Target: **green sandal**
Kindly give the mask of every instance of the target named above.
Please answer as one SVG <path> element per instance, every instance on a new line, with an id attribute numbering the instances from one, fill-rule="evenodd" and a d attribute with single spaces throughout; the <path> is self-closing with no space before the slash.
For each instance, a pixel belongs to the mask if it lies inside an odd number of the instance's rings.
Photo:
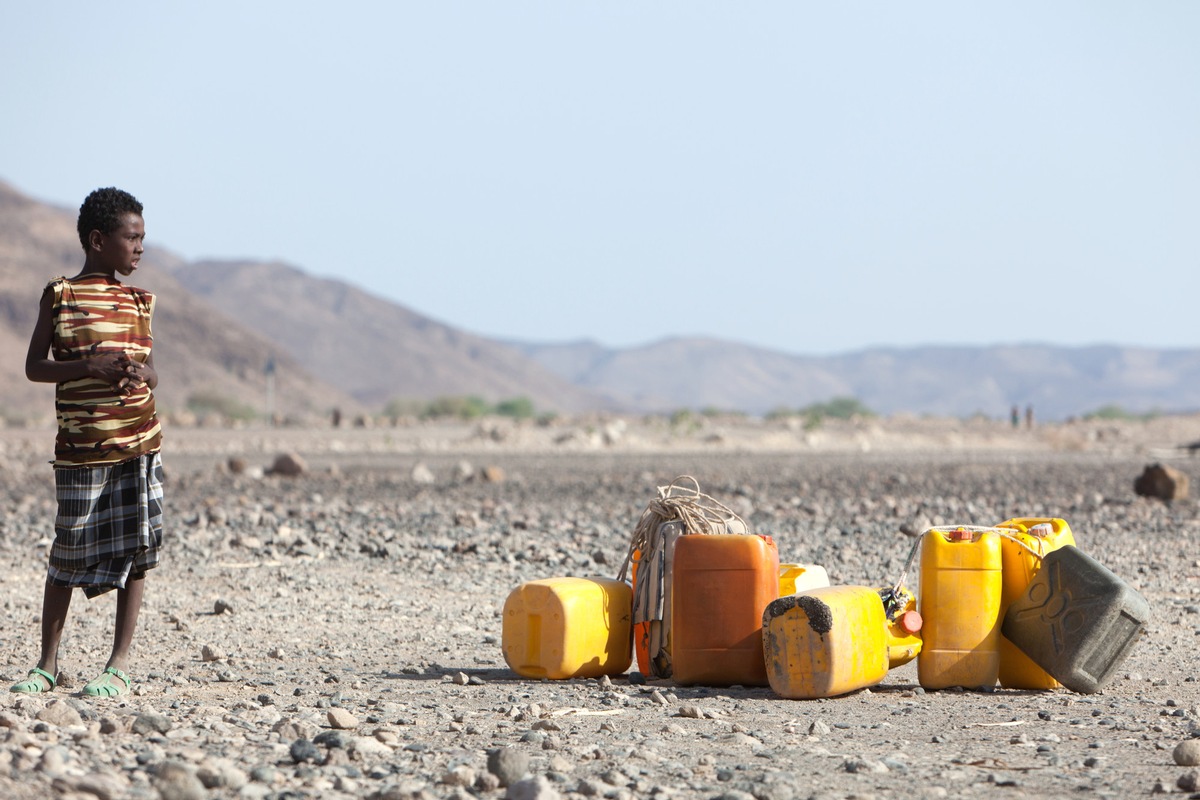
<path id="1" fill-rule="evenodd" d="M 35 667 L 29 671 L 27 679 L 11 686 L 10 691 L 15 693 L 34 694 L 39 694 L 51 691 L 56 687 L 57 682 L 55 677 L 48 672 L 38 667 Z"/>
<path id="2" fill-rule="evenodd" d="M 99 697 L 112 697 L 126 694 L 130 691 L 131 680 L 127 674 L 114 667 L 107 667 L 100 675 L 85 685 L 83 692 L 86 696 Z M 118 678 L 121 683 L 114 682 L 113 677 Z"/>

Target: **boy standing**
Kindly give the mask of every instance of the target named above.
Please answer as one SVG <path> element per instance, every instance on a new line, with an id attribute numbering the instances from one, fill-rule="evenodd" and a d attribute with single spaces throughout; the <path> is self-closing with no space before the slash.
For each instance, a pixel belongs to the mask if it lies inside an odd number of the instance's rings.
<path id="1" fill-rule="evenodd" d="M 155 296 L 120 281 L 134 272 L 143 253 L 145 233 L 142 204 L 127 192 L 109 187 L 92 192 L 81 206 L 77 226 L 86 261 L 78 276 L 52 280 L 44 290 L 26 361 L 26 375 L 31 381 L 55 383 L 58 430 L 53 461 L 58 507 L 43 602 L 40 660 L 27 679 L 10 687 L 13 692 L 42 693 L 56 688 L 59 646 L 74 587 L 82 588 L 89 599 L 116 588 L 117 598 L 113 648 L 103 671 L 83 688 L 87 696 L 113 696 L 128 693 L 132 682 L 127 673 L 130 646 L 142 603 L 145 572 L 157 565 L 162 536 L 162 504 L 161 431 L 152 394 L 158 380 L 153 361 L 151 325 Z"/>

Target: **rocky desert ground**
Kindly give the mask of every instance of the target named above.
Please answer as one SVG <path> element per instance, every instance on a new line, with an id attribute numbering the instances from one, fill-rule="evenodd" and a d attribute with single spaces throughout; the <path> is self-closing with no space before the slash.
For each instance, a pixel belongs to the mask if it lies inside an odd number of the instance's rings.
<path id="1" fill-rule="evenodd" d="M 1014 429 L 1004 421 L 901 418 L 826 423 L 818 428 L 740 419 L 620 419 L 420 424 L 381 428 L 168 428 L 165 449 L 168 513 L 164 562 L 150 577 L 134 655 L 134 693 L 107 701 L 78 694 L 107 657 L 115 599 L 76 597 L 63 644 L 61 686 L 41 697 L 4 693 L 0 715 L 0 796 L 7 798 L 280 798 L 753 798 L 1122 797 L 1200 792 L 1192 748 L 1199 748 L 1200 516 L 1194 499 L 1164 501 L 1136 496 L 1132 483 L 1147 464 L 1162 462 L 1200 478 L 1184 444 L 1200 440 L 1200 416 L 1143 421 L 1077 422 Z M 503 600 L 520 582 L 559 575 L 616 575 L 636 521 L 658 486 L 686 473 L 777 543 L 783 560 L 824 565 L 834 583 L 880 585 L 896 580 L 916 534 L 933 524 L 993 524 L 1014 516 L 1063 517 L 1081 546 L 1149 600 L 1153 617 L 1115 679 L 1098 693 L 921 689 L 913 663 L 892 671 L 880 685 L 828 700 L 786 700 L 766 688 L 683 687 L 631 673 L 599 679 L 538 682 L 510 671 L 500 649 Z M 18 681 L 36 661 L 41 588 L 53 514 L 49 429 L 0 429 L 3 632 L 3 681 Z M 284 453 L 302 461 L 302 474 L 287 476 L 269 470 Z"/>

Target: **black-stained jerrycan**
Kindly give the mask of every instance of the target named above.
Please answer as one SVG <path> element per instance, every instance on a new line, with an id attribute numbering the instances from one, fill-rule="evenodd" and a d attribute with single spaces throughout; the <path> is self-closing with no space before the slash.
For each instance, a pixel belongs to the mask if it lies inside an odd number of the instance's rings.
<path id="1" fill-rule="evenodd" d="M 1002 633 L 1035 662 L 1068 689 L 1082 693 L 1096 693 L 1107 683 L 1131 651 L 1149 617 L 1149 605 L 1141 595 L 1100 563 L 1074 546 L 1067 545 L 1048 553 L 1023 596 L 1012 603 L 1003 620 Z"/>

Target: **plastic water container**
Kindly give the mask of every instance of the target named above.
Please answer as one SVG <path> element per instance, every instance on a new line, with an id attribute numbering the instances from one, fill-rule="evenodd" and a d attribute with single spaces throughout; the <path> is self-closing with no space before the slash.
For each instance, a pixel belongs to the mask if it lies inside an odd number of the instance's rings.
<path id="1" fill-rule="evenodd" d="M 1042 560 L 1047 554 L 1063 546 L 1077 544 L 1066 520 L 1056 518 L 1013 518 L 995 527 L 1009 530 L 1008 535 L 1001 537 L 1003 573 L 1000 619 L 1003 620 L 1011 604 L 1022 596 L 1041 566 Z M 1053 690 L 1061 684 L 1040 667 L 1003 634 L 1000 645 L 999 683 L 1006 688 L 1041 690 Z"/>
<path id="2" fill-rule="evenodd" d="M 911 660 L 920 650 L 920 616 L 909 606 L 894 621 L 888 618 L 879 590 L 861 586 L 836 586 L 818 588 L 779 598 L 768 605 L 763 614 L 763 647 L 770 687 L 780 696 L 791 699 L 813 699 L 831 697 L 874 685 L 882 681 L 889 669 Z"/>
<path id="3" fill-rule="evenodd" d="M 782 597 L 817 588 L 828 587 L 830 584 L 827 572 L 821 565 L 788 563 L 779 565 L 779 596 Z"/>
<path id="4" fill-rule="evenodd" d="M 922 649 L 918 657 L 918 681 L 926 690 L 959 686 L 970 688 L 993 686 L 998 679 L 1000 627 L 999 615 L 1002 587 L 1002 561 L 999 535 L 992 531 L 972 531 L 960 528 L 927 531 L 921 545 L 919 610 L 924 622 Z"/>
<path id="5" fill-rule="evenodd" d="M 632 660 L 630 645 L 631 589 L 624 581 L 605 578 L 558 577 L 524 583 L 510 593 L 504 605 L 502 628 L 502 650 L 509 667 L 522 677 L 555 679 L 586 678 L 621 674 L 627 670 Z"/>
<path id="6" fill-rule="evenodd" d="M 1064 546 L 1048 554 L 1024 595 L 1011 605 L 1003 621 L 1003 633 L 1036 663 L 1070 690 L 1093 694 L 1106 684 L 1130 653 L 1150 615 L 1149 605 L 1141 595 L 1100 563 L 1074 546 Z"/>
<path id="7" fill-rule="evenodd" d="M 778 554 L 776 546 L 769 537 L 750 535 L 687 535 L 679 538 L 675 544 L 672 601 L 671 642 L 672 678 L 681 685 L 727 686 L 731 685 L 764 686 L 768 684 L 762 646 L 762 618 L 766 606 L 778 597 Z"/>

